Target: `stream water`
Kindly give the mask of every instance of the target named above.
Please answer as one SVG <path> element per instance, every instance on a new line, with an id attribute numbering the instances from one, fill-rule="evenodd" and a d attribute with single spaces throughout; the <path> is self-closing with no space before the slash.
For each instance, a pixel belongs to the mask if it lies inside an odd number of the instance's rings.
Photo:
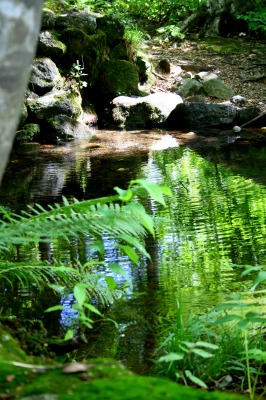
<path id="1" fill-rule="evenodd" d="M 192 314 L 201 314 L 225 299 L 228 294 L 248 291 L 251 281 L 240 276 L 244 265 L 261 265 L 266 264 L 265 229 L 266 207 L 266 178 L 265 169 L 266 149 L 247 146 L 224 146 L 210 139 L 203 147 L 199 141 L 184 144 L 176 135 L 170 137 L 167 133 L 147 132 L 142 144 L 135 135 L 123 138 L 118 134 L 123 144 L 116 150 L 109 146 L 102 147 L 84 142 L 76 142 L 54 146 L 44 146 L 32 145 L 23 150 L 19 148 L 13 153 L 4 178 L 0 193 L 0 203 L 16 211 L 36 202 L 45 205 L 61 201 L 62 194 L 68 198 L 88 199 L 113 194 L 113 186 L 125 188 L 130 179 L 144 178 L 170 187 L 174 197 L 168 200 L 165 208 L 148 199 L 145 205 L 156 220 L 156 238 L 147 238 L 145 244 L 151 256 L 151 262 L 141 258 L 137 267 L 111 248 L 109 237 L 104 238 L 106 249 L 106 259 L 120 262 L 132 279 L 133 291 L 127 290 L 126 295 L 108 309 L 107 316 L 117 321 L 119 328 L 109 322 L 97 323 L 87 343 L 81 346 L 75 357 L 83 359 L 94 356 L 115 357 L 140 374 L 148 371 L 156 344 L 156 331 L 160 320 L 171 321 L 177 311 L 177 301 L 182 301 L 185 321 Z M 72 317 L 68 305 L 72 298 L 65 299 L 65 311 L 56 318 L 42 312 L 48 307 L 57 304 L 61 300 L 55 297 L 52 290 L 41 294 L 29 292 L 18 287 L 11 297 L 8 292 L 2 295 L 2 314 L 42 319 L 52 334 L 59 334 L 62 326 L 67 326 Z M 85 239 L 82 243 L 74 241 L 68 246 L 61 242 L 22 250 L 19 255 L 20 259 L 29 257 L 45 259 L 79 260 L 83 263 L 88 258 Z M 122 286 L 123 280 L 116 278 Z"/>

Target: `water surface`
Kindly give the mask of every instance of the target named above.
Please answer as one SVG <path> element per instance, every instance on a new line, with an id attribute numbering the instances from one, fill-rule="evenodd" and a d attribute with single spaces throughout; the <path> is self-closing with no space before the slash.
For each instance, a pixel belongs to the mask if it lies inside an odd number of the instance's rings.
<path id="1" fill-rule="evenodd" d="M 156 343 L 155 333 L 157 329 L 159 317 L 171 320 L 175 315 L 178 301 L 182 301 L 185 320 L 192 314 L 201 314 L 225 299 L 228 294 L 247 291 L 251 285 L 250 281 L 241 277 L 244 265 L 263 265 L 266 261 L 265 236 L 266 198 L 264 165 L 266 156 L 265 148 L 225 146 L 219 142 L 210 140 L 203 147 L 201 141 L 184 144 L 183 139 L 172 133 L 141 132 L 139 143 L 135 133 L 124 138 L 119 132 L 112 136 L 113 148 L 110 144 L 97 147 L 95 143 L 77 142 L 59 146 L 45 146 L 22 155 L 16 151 L 11 158 L 0 193 L 0 202 L 16 211 L 36 202 L 46 204 L 61 201 L 61 196 L 85 199 L 113 194 L 113 186 L 126 187 L 131 179 L 144 178 L 170 187 L 174 195 L 166 200 L 167 204 L 165 208 L 148 198 L 144 205 L 156 220 L 156 238 L 146 237 L 145 245 L 151 256 L 151 262 L 141 258 L 138 266 L 132 265 L 127 258 L 112 248 L 112 238 L 106 236 L 104 240 L 106 249 L 105 261 L 119 261 L 133 280 L 133 291 L 127 290 L 125 298 L 110 306 L 107 315 L 118 322 L 119 330 L 111 323 L 97 324 L 88 344 L 82 346 L 76 357 L 106 356 L 116 357 L 141 374 L 148 370 Z M 55 319 L 43 314 L 43 310 L 59 301 L 50 291 L 40 296 L 30 294 L 18 288 L 13 303 L 6 292 L 3 303 L 4 314 L 41 318 L 53 332 L 60 333 L 60 324 L 67 325 L 71 319 L 66 307 L 65 313 Z M 73 240 L 69 247 L 62 241 L 21 251 L 20 257 L 34 257 L 51 260 L 55 258 L 74 263 L 77 258 L 84 263 L 90 256 L 88 240 Z M 116 277 L 119 285 L 124 286 L 124 280 Z M 108 270 L 102 269 L 100 273 L 111 274 Z M 64 303 L 70 303 L 69 297 Z"/>

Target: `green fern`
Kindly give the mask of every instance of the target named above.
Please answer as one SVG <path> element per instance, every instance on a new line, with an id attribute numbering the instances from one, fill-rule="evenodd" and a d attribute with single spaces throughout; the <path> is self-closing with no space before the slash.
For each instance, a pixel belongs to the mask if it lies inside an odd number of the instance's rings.
<path id="1" fill-rule="evenodd" d="M 163 194 L 172 195 L 167 188 L 159 188 L 156 184 L 141 180 L 131 181 L 128 191 L 116 188 L 117 195 L 79 202 L 76 198 L 71 204 L 67 199 L 63 197 L 63 205 L 56 204 L 47 210 L 38 204 L 33 207 L 29 207 L 29 212 L 23 211 L 20 215 L 8 212 L 5 208 L 0 208 L 0 280 L 4 280 L 12 286 L 15 281 L 23 287 L 34 285 L 38 287 L 49 286 L 55 288 L 61 285 L 74 291 L 76 306 L 83 324 L 90 326 L 92 321 L 88 313 L 97 311 L 91 303 L 92 299 L 97 297 L 102 305 L 106 305 L 115 299 L 116 283 L 112 277 L 98 274 L 96 266 L 105 265 L 102 261 L 89 260 L 83 265 L 76 261 L 75 268 L 59 264 L 37 263 L 21 263 L 6 261 L 11 253 L 19 247 L 42 242 L 50 243 L 57 239 L 62 238 L 68 241 L 74 237 L 86 236 L 91 241 L 91 247 L 97 248 L 98 252 L 103 256 L 104 252 L 102 238 L 106 233 L 113 238 L 112 245 L 122 250 L 133 262 L 138 263 L 138 256 L 135 250 L 146 257 L 150 257 L 141 242 L 147 231 L 154 236 L 153 219 L 147 214 L 143 205 L 135 201 L 136 196 L 142 196 L 144 191 L 149 193 L 156 201 L 164 205 Z M 130 281 L 125 271 L 118 264 L 109 264 L 108 266 L 114 273 L 122 275 L 130 285 Z M 53 307 L 48 311 L 54 311 Z"/>

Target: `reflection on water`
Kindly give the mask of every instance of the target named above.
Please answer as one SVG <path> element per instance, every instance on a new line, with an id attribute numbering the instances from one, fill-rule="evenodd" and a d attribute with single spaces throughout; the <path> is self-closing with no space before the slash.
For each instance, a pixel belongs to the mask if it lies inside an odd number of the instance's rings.
<path id="1" fill-rule="evenodd" d="M 148 198 L 145 205 L 156 221 L 156 239 L 147 236 L 145 244 L 151 256 L 151 261 L 140 260 L 138 267 L 134 266 L 112 246 L 112 239 L 108 236 L 104 238 L 106 248 L 105 261 L 119 261 L 133 281 L 133 292 L 127 291 L 127 297 L 110 306 L 107 316 L 119 322 L 119 330 L 109 321 L 99 325 L 86 345 L 81 348 L 77 357 L 106 356 L 116 357 L 140 373 L 148 370 L 155 343 L 154 333 L 158 315 L 168 315 L 169 320 L 175 315 L 177 300 L 182 300 L 185 317 L 193 313 L 203 313 L 212 306 L 224 300 L 226 294 L 247 290 L 250 282 L 240 277 L 241 270 L 240 266 L 266 263 L 265 237 L 266 191 L 264 186 L 256 182 L 265 182 L 262 170 L 256 174 L 256 156 L 260 164 L 265 158 L 264 149 L 250 150 L 247 159 L 241 154 L 243 165 L 250 165 L 244 170 L 238 161 L 233 165 L 231 154 L 214 153 L 212 149 L 202 155 L 188 148 L 176 145 L 175 138 L 166 150 L 143 152 L 132 151 L 101 157 L 91 157 L 87 147 L 70 144 L 53 153 L 46 152 L 45 156 L 25 157 L 23 166 L 18 170 L 16 162 L 11 162 L 0 193 L 1 203 L 15 209 L 27 203 L 59 201 L 61 195 L 72 196 L 80 199 L 112 194 L 112 189 L 115 185 L 126 187 L 129 180 L 138 177 L 144 178 L 171 187 L 173 194 L 165 209 Z M 75 240 L 68 246 L 62 241 L 40 247 L 41 258 L 50 260 L 54 258 L 69 261 L 79 259 L 82 263 L 92 256 L 88 249 L 88 239 L 79 241 Z M 59 302 L 51 294 L 40 300 L 36 297 L 27 298 L 27 308 L 31 310 L 31 316 L 40 318 L 44 309 Z M 25 309 L 25 298 L 17 293 L 16 306 L 10 303 L 7 314 L 23 314 L 18 304 Z M 66 308 L 61 316 L 61 322 L 68 326 L 72 316 L 68 311 L 71 295 L 65 299 Z M 118 284 L 124 285 L 123 279 L 116 277 Z M 21 253 L 21 257 L 29 257 L 28 249 L 26 254 Z M 112 274 L 107 270 L 101 270 L 102 274 Z M 32 256 L 38 252 L 35 247 L 32 251 Z M 249 166 L 254 164 L 254 170 Z"/>

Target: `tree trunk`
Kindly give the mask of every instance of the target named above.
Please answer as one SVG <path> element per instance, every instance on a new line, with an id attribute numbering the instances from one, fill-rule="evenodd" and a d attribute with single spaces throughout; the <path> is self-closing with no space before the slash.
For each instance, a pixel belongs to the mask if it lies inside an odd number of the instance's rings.
<path id="1" fill-rule="evenodd" d="M 207 0 L 204 4 L 181 23 L 180 28 L 183 33 L 194 31 L 198 31 L 203 36 L 215 36 L 219 35 L 226 36 L 229 34 L 235 34 L 239 33 L 243 30 L 247 29 L 247 24 L 242 20 L 236 18 L 239 14 L 244 14 L 249 11 L 253 11 L 258 6 L 262 5 L 262 0 Z"/>
<path id="2" fill-rule="evenodd" d="M 0 124 L 1 128 L 0 137 L 0 184 L 11 151 L 16 130 L 22 107 L 24 95 L 29 78 L 32 60 L 35 53 L 38 34 L 40 28 L 42 4 L 42 0 L 0 0 L 0 32 L 1 36 L 0 57 Z"/>

